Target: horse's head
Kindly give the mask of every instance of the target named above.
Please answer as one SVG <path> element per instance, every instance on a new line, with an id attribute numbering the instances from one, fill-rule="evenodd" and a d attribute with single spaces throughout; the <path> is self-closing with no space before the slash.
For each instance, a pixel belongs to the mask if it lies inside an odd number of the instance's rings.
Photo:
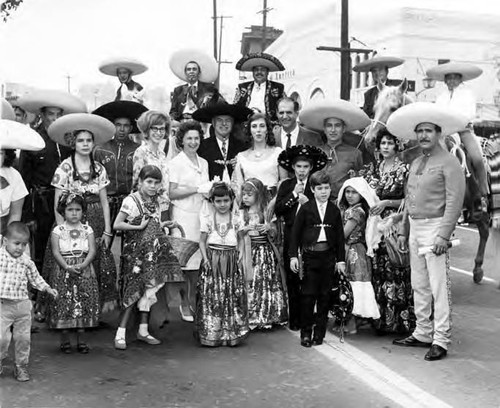
<path id="1" fill-rule="evenodd" d="M 406 93 L 408 87 L 408 83 L 406 77 L 399 86 L 387 86 L 378 82 L 377 87 L 379 91 L 377 99 L 374 106 L 374 117 L 368 131 L 365 136 L 365 145 L 373 151 L 375 147 L 375 142 L 378 132 L 383 128 L 385 128 L 389 116 L 396 110 L 402 106 L 414 102 Z"/>

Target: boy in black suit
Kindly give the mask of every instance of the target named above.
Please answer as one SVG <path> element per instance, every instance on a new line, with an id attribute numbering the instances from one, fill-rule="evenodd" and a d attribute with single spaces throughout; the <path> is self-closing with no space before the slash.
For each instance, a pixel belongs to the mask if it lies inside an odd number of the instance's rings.
<path id="1" fill-rule="evenodd" d="M 289 255 L 291 259 L 289 268 L 297 274 L 299 269 L 298 252 L 300 248 L 303 254 L 304 272 L 301 288 L 301 345 L 305 347 L 322 344 L 326 331 L 329 305 L 329 298 L 336 266 L 342 273 L 345 269 L 345 253 L 343 225 L 339 209 L 329 200 L 331 190 L 329 176 L 325 171 L 320 171 L 313 174 L 309 181 L 314 197 L 301 207 L 297 213 L 293 227 Z M 314 310 L 315 304 L 317 309 L 316 320 L 314 323 Z"/>
<path id="2" fill-rule="evenodd" d="M 312 146 L 298 145 L 289 148 L 281 153 L 278 159 L 279 164 L 288 171 L 294 174 L 294 177 L 284 180 L 278 190 L 275 207 L 275 214 L 283 219 L 284 223 L 284 236 L 283 249 L 284 263 L 287 281 L 288 298 L 289 306 L 289 328 L 294 331 L 300 330 L 300 279 L 299 274 L 293 273 L 290 268 L 290 258 L 288 255 L 293 224 L 298 210 L 303 205 L 314 198 L 313 192 L 310 187 L 308 178 L 311 172 L 322 169 L 327 164 L 327 155 L 320 149 Z"/>

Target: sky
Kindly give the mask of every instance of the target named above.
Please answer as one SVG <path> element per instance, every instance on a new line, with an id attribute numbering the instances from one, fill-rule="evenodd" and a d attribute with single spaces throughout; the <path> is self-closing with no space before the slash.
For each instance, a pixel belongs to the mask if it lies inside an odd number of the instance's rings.
<path id="1" fill-rule="evenodd" d="M 112 56 L 124 55 L 137 58 L 145 62 L 151 69 L 136 79 L 145 86 L 163 86 L 169 91 L 180 82 L 171 72 L 168 66 L 168 59 L 175 50 L 187 47 L 199 48 L 213 55 L 213 0 L 26 0 L 6 23 L 0 21 L 0 82 L 20 82 L 36 87 L 62 89 L 67 89 L 67 75 L 71 76 L 71 87 L 74 91 L 83 83 L 117 82 L 116 78 L 106 77 L 97 70 L 99 62 Z M 218 14 L 230 17 L 224 20 L 222 59 L 231 63 L 222 65 L 221 81 L 225 86 L 233 89 L 239 79 L 233 66 L 240 57 L 241 35 L 245 28 L 262 22 L 262 14 L 256 14 L 263 8 L 263 0 L 217 0 Z M 489 0 L 477 0 L 473 2 L 462 0 L 351 0 L 349 7 L 350 17 L 377 12 L 390 12 L 391 8 L 403 5 L 455 10 L 464 10 L 464 21 L 468 10 L 484 9 L 484 13 L 500 15 L 500 3 Z M 313 9 L 321 10 L 325 5 L 340 0 L 267 0 L 268 6 L 272 8 L 268 15 L 268 25 L 285 30 L 289 22 L 306 14 Z M 338 24 L 338 17 L 319 14 L 324 18 L 332 18 L 332 24 Z"/>

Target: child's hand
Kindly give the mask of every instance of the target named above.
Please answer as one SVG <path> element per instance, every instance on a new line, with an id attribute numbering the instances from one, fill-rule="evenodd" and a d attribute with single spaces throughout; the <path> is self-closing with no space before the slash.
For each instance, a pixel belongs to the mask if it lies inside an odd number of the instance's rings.
<path id="1" fill-rule="evenodd" d="M 298 273 L 299 271 L 299 263 L 298 258 L 294 257 L 295 258 L 291 258 L 290 263 L 290 269 L 293 271 L 291 272 Z"/>
<path id="2" fill-rule="evenodd" d="M 148 224 L 150 220 L 150 217 L 146 216 L 144 216 L 142 220 L 140 226 L 139 224 L 139 229 L 141 230 L 145 229 Z"/>
<path id="3" fill-rule="evenodd" d="M 257 224 L 255 228 L 259 233 L 263 234 L 267 233 L 270 229 L 270 225 L 267 223 L 263 224 Z"/>
<path id="4" fill-rule="evenodd" d="M 58 297 L 58 293 L 57 290 L 50 287 L 49 286 L 46 290 L 46 292 L 50 294 L 53 298 L 57 298 Z"/>
<path id="5" fill-rule="evenodd" d="M 344 275 L 345 271 L 345 262 L 338 262 L 336 266 L 337 266 L 337 271 L 338 269 L 339 273 L 343 273 Z"/>
<path id="6" fill-rule="evenodd" d="M 211 265 L 209 260 L 207 259 L 206 258 L 203 262 L 203 263 L 205 270 L 210 271 L 211 269 Z"/>
<path id="7" fill-rule="evenodd" d="M 309 198 L 305 195 L 301 193 L 299 194 L 298 195 L 298 201 L 300 205 L 303 205 L 309 201 Z"/>
<path id="8" fill-rule="evenodd" d="M 80 270 L 78 269 L 77 269 L 76 265 L 74 266 L 70 266 L 66 268 L 66 271 L 73 274 L 78 274 L 76 275 L 80 274 Z"/>
<path id="9" fill-rule="evenodd" d="M 110 247 L 111 243 L 111 237 L 105 234 L 103 234 L 101 238 L 101 243 L 104 249 L 108 249 Z"/>

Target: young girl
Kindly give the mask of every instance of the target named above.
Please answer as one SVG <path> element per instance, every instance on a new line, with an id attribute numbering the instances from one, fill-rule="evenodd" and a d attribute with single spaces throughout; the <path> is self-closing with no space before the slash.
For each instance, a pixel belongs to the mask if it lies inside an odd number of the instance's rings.
<path id="1" fill-rule="evenodd" d="M 57 208 L 58 213 L 64 218 L 64 222 L 54 228 L 51 237 L 52 251 L 56 262 L 50 277 L 51 284 L 58 292 L 60 296 L 49 303 L 49 327 L 56 329 L 62 329 L 60 349 L 64 353 L 68 354 L 72 352 L 69 334 L 69 330 L 76 330 L 77 336 L 77 351 L 84 354 L 89 353 L 89 348 L 83 339 L 84 329 L 98 326 L 99 312 L 99 296 L 98 283 L 92 262 L 96 253 L 96 246 L 93 229 L 88 225 L 81 222 L 83 216 L 86 210 L 86 201 L 81 195 L 64 192 L 60 197 Z"/>
<path id="2" fill-rule="evenodd" d="M 136 302 L 140 313 L 140 322 L 137 338 L 151 345 L 157 345 L 162 342 L 149 334 L 148 324 L 150 307 L 157 302 L 156 294 L 164 285 L 166 281 L 182 280 L 182 271 L 168 239 L 164 231 L 164 227 L 172 228 L 176 226 L 175 222 L 169 221 L 161 222 L 158 198 L 158 192 L 162 185 L 162 172 L 157 166 L 147 165 L 140 170 L 138 177 L 138 191 L 131 194 L 125 198 L 114 224 L 114 230 L 125 230 L 124 241 L 121 259 L 121 273 L 120 280 L 121 304 L 124 309 L 119 327 L 115 337 L 115 349 L 126 350 L 126 326 L 133 308 Z"/>
<path id="3" fill-rule="evenodd" d="M 262 182 L 255 178 L 251 178 L 243 183 L 241 191 L 242 203 L 240 214 L 240 229 L 242 246 L 240 250 L 243 257 L 243 265 L 248 285 L 248 308 L 250 329 L 261 328 L 270 328 L 274 325 L 282 325 L 286 323 L 288 318 L 284 273 L 279 261 L 279 253 L 270 238 L 273 232 L 270 225 L 271 213 L 267 208 L 267 191 Z"/>
<path id="4" fill-rule="evenodd" d="M 234 194 L 230 186 L 222 182 L 214 184 L 209 194 L 209 199 L 213 206 L 214 211 L 200 217 L 201 224 L 200 248 L 203 260 L 197 284 L 196 309 L 196 336 L 201 344 L 207 346 L 218 346 L 222 345 L 235 346 L 241 343 L 248 335 L 248 310 L 245 278 L 238 261 L 237 238 L 237 224 L 232 212 Z"/>
<path id="5" fill-rule="evenodd" d="M 371 281 L 372 275 L 371 261 L 367 254 L 365 232 L 369 208 L 375 204 L 377 200 L 376 194 L 363 177 L 355 177 L 345 181 L 339 193 L 339 206 L 342 211 L 346 246 L 346 274 L 351 284 L 354 298 L 353 314 L 355 317 L 379 319 L 380 315 Z M 351 319 L 346 331 L 352 334 L 356 333 L 356 320 Z"/>

